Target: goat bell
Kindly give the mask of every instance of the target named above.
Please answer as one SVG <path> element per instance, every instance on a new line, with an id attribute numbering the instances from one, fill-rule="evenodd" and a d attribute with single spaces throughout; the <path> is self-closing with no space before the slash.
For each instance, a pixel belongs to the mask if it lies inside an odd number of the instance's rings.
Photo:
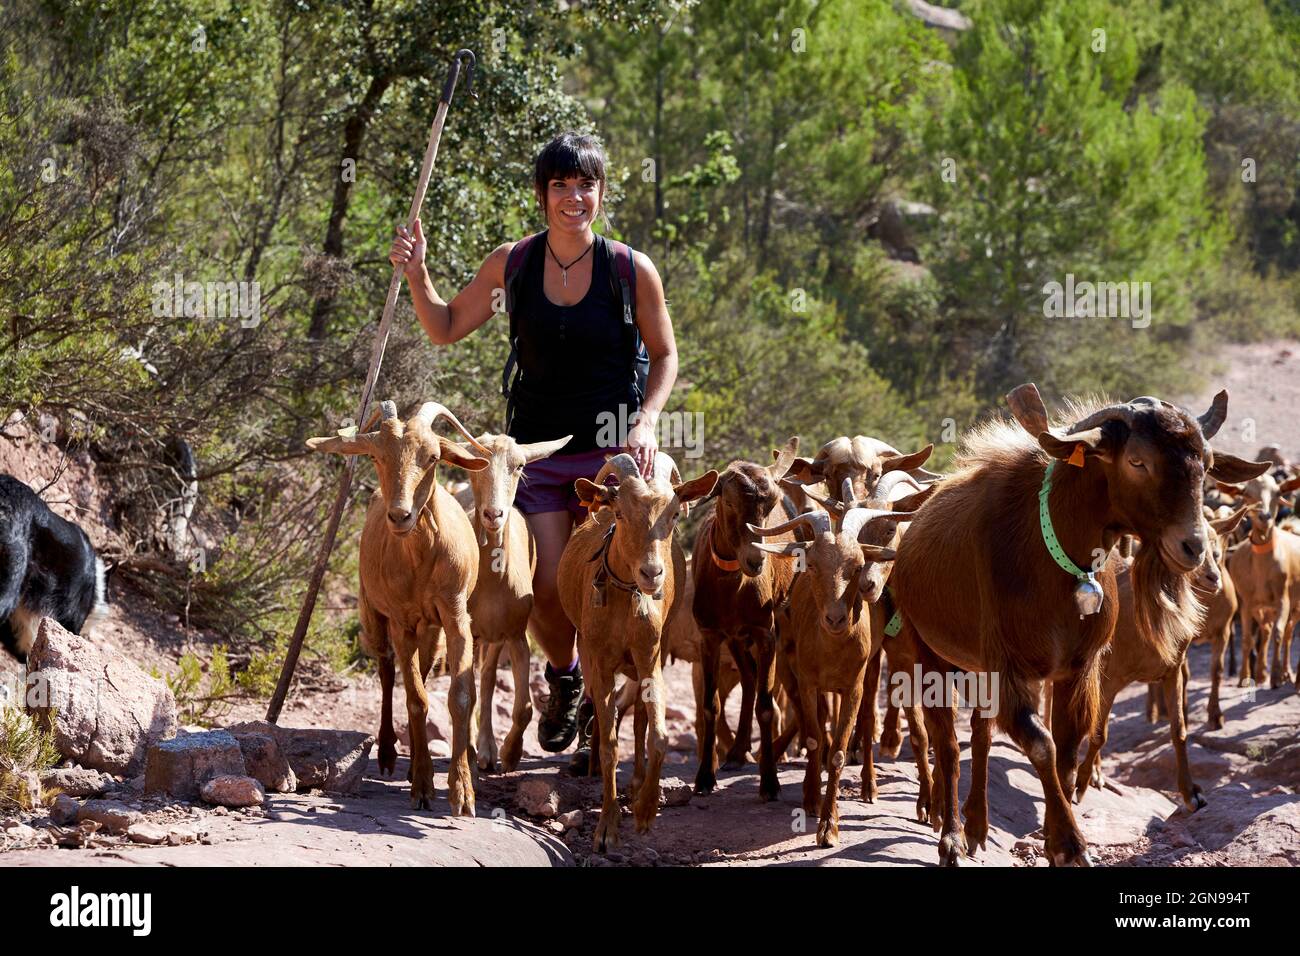
<path id="1" fill-rule="evenodd" d="M 1093 575 L 1089 575 L 1086 580 L 1081 580 L 1074 589 L 1074 599 L 1081 619 L 1086 616 L 1098 613 L 1102 606 L 1105 593 Z"/>

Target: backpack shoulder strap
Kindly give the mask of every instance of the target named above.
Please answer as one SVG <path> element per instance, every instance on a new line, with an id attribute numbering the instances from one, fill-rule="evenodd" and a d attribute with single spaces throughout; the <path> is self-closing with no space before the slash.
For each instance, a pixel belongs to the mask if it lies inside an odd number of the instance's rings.
<path id="1" fill-rule="evenodd" d="M 521 239 L 514 244 L 508 256 L 504 272 L 504 285 L 505 305 L 508 317 L 509 327 L 508 340 L 510 348 L 508 358 L 502 373 L 501 390 L 503 397 L 510 398 L 513 387 L 512 377 L 516 371 L 517 357 L 516 305 L 518 297 L 518 287 L 529 253 L 542 233 L 534 233 Z"/>
<path id="2" fill-rule="evenodd" d="M 633 250 L 628 244 L 612 239 L 604 238 L 611 265 L 611 276 L 622 302 L 623 310 L 623 319 L 625 331 L 629 325 L 635 330 L 635 300 L 636 276 Z"/>

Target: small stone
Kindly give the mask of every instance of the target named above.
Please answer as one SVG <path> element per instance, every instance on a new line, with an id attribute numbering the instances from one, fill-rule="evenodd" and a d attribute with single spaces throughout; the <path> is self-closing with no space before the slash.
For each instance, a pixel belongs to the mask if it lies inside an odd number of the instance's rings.
<path id="1" fill-rule="evenodd" d="M 224 806 L 217 806 L 213 808 L 212 813 L 215 816 L 228 816 L 230 812 L 228 808 Z"/>
<path id="2" fill-rule="evenodd" d="M 559 794 L 549 781 L 542 779 L 528 779 L 520 781 L 516 794 L 516 804 L 529 815 L 547 818 L 554 818 L 559 813 Z"/>
<path id="3" fill-rule="evenodd" d="M 163 827 L 149 822 L 143 822 L 131 825 L 125 832 L 130 842 L 147 845 L 161 845 L 168 842 L 169 831 Z"/>
<path id="4" fill-rule="evenodd" d="M 51 821 L 60 826 L 72 825 L 77 821 L 80 805 L 77 801 L 65 793 L 61 793 L 56 798 L 49 811 Z"/>
<path id="5" fill-rule="evenodd" d="M 445 758 L 451 756 L 451 749 L 450 745 L 447 741 L 439 739 L 434 739 L 429 741 L 429 750 L 432 757 Z"/>
<path id="6" fill-rule="evenodd" d="M 565 829 L 576 828 L 580 828 L 583 821 L 583 810 L 577 809 L 558 815 L 557 820 Z"/>
<path id="7" fill-rule="evenodd" d="M 259 807 L 265 802 L 266 796 L 262 784 L 252 777 L 236 775 L 219 775 L 205 782 L 200 789 L 201 798 L 208 803 L 228 807 Z"/>
<path id="8" fill-rule="evenodd" d="M 24 843 L 33 841 L 37 835 L 37 831 L 33 828 L 24 824 L 17 824 L 4 830 L 5 834 L 9 839 Z"/>
<path id="9" fill-rule="evenodd" d="M 666 807 L 679 807 L 689 805 L 693 797 L 693 788 L 677 779 L 664 780 L 661 786 L 661 793 L 662 805 Z"/>
<path id="10" fill-rule="evenodd" d="M 191 830 L 180 828 L 172 828 L 167 833 L 167 844 L 173 846 L 178 846 L 197 842 L 198 838 L 197 834 Z"/>
<path id="11" fill-rule="evenodd" d="M 635 851 L 631 860 L 631 865 L 641 867 L 658 865 L 659 855 L 655 850 L 649 847 L 642 847 Z"/>
<path id="12" fill-rule="evenodd" d="M 99 824 L 104 831 L 116 834 L 124 833 L 132 825 L 141 821 L 141 814 L 118 802 L 103 800 L 89 800 L 80 807 L 77 819 L 79 823 L 89 820 Z"/>
<path id="13" fill-rule="evenodd" d="M 1035 841 L 1022 839 L 1015 842 L 1012 850 L 1022 852 L 1027 851 L 1036 852 L 1041 852 L 1042 848 L 1042 844 Z"/>

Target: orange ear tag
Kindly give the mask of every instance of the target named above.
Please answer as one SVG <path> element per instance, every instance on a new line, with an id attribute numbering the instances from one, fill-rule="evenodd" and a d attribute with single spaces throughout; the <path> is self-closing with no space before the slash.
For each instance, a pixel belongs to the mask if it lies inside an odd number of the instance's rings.
<path id="1" fill-rule="evenodd" d="M 1084 467 L 1085 461 L 1085 444 L 1080 441 L 1075 447 L 1068 460 L 1068 464 L 1078 467 Z"/>

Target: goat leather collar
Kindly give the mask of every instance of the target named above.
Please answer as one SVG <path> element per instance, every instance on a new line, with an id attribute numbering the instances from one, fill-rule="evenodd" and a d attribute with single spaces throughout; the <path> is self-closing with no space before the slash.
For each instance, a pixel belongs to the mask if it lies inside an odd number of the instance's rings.
<path id="1" fill-rule="evenodd" d="M 716 527 L 716 517 L 709 527 L 709 531 L 707 545 L 708 550 L 714 563 L 719 569 L 729 572 L 735 572 L 740 570 L 740 564 L 738 558 L 728 559 L 724 559 L 719 556 L 716 549 L 714 538 L 714 534 Z"/>
<path id="2" fill-rule="evenodd" d="M 891 590 L 887 586 L 884 590 L 884 597 L 887 603 L 886 609 L 893 608 L 893 612 L 884 629 L 885 635 L 892 637 L 898 635 L 902 627 L 902 619 L 901 610 L 897 608 L 896 603 L 893 598 Z"/>
<path id="3" fill-rule="evenodd" d="M 1258 543 L 1251 539 L 1250 543 L 1252 552 L 1258 554 L 1265 554 L 1270 553 L 1274 550 L 1275 536 L 1271 533 L 1269 537 L 1264 543 Z"/>

